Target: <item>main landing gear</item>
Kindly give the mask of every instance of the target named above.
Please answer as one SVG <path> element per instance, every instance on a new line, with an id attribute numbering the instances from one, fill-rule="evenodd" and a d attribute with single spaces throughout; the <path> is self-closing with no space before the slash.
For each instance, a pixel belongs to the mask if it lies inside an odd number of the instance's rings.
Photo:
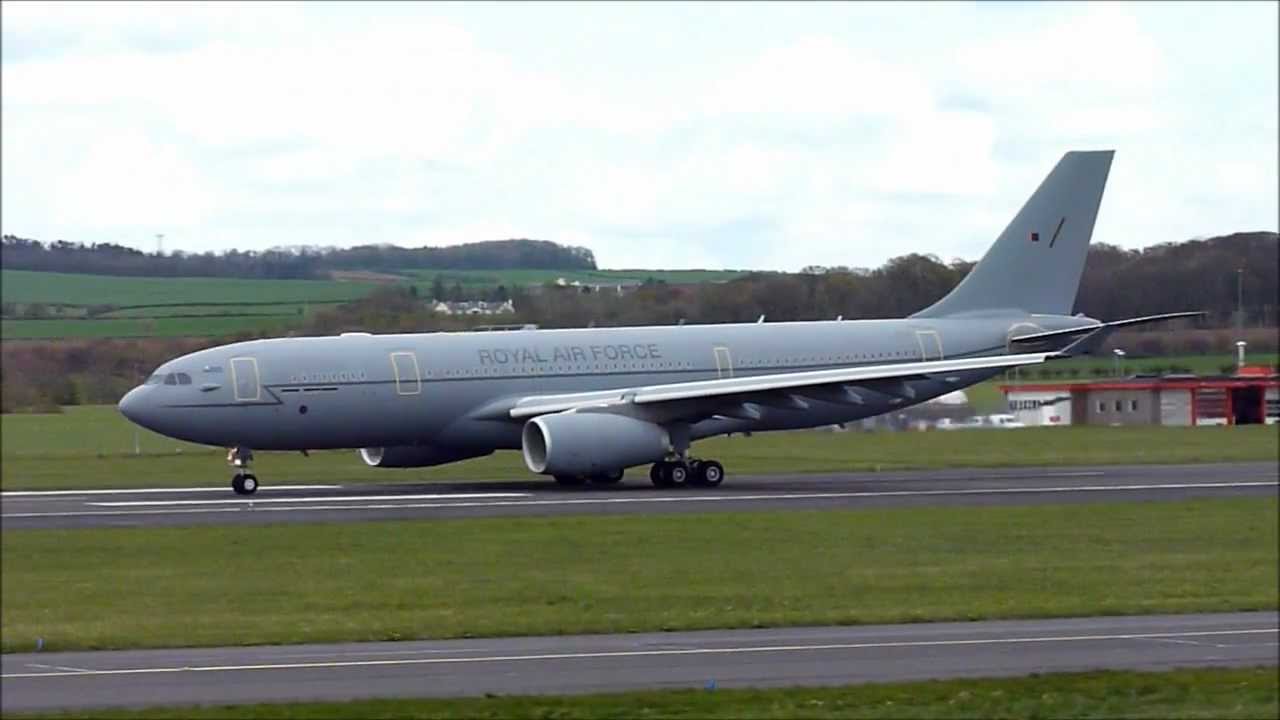
<path id="1" fill-rule="evenodd" d="M 715 460 L 699 460 L 693 459 L 686 461 L 678 460 L 657 462 L 650 468 L 650 478 L 655 487 L 668 488 L 684 485 L 694 487 L 717 487 L 723 482 L 725 472 L 723 466 Z"/>
<path id="2" fill-rule="evenodd" d="M 235 469 L 231 484 L 233 491 L 239 495 L 252 495 L 258 488 L 258 481 L 255 475 L 249 471 L 253 456 L 251 449 L 244 447 L 236 447 L 229 451 L 227 460 Z"/>

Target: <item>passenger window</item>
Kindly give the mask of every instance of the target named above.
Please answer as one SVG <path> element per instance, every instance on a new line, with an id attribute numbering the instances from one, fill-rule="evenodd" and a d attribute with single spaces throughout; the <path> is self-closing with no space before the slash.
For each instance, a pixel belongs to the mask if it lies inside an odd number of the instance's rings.
<path id="1" fill-rule="evenodd" d="M 173 373 L 169 373 L 164 376 L 164 385 L 176 385 L 177 383 L 176 375 Z"/>
<path id="2" fill-rule="evenodd" d="M 192 381 L 191 377 L 186 373 L 177 373 L 177 380 L 179 385 L 190 385 Z"/>
<path id="3" fill-rule="evenodd" d="M 1116 412 L 1122 412 L 1122 401 L 1116 400 L 1114 403 L 1114 408 Z"/>
<path id="4" fill-rule="evenodd" d="M 1106 412 L 1107 404 L 1103 401 L 1099 401 L 1097 404 L 1097 409 L 1099 413 Z"/>
<path id="5" fill-rule="evenodd" d="M 1130 411 L 1134 412 L 1138 411 L 1139 404 L 1137 400 L 1130 400 Z"/>

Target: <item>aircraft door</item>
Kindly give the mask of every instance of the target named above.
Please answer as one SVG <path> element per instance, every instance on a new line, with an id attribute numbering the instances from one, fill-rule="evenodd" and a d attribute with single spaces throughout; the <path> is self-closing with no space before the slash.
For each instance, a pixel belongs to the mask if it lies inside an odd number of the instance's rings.
<path id="1" fill-rule="evenodd" d="M 416 395 L 421 393 L 421 376 L 415 353 L 407 351 L 391 352 L 390 357 L 396 387 L 397 395 Z"/>
<path id="2" fill-rule="evenodd" d="M 717 371 L 717 378 L 729 378 L 733 377 L 733 369 L 730 351 L 727 347 L 718 346 L 714 348 L 714 355 Z"/>
<path id="3" fill-rule="evenodd" d="M 251 357 L 239 357 L 230 359 L 230 364 L 234 390 L 235 400 L 239 402 L 260 400 L 261 394 L 258 367 L 256 359 Z"/>
<path id="4" fill-rule="evenodd" d="M 921 357 L 922 361 L 940 360 L 944 359 L 944 356 L 940 337 L 937 331 L 933 330 L 925 330 L 921 331 L 916 331 L 916 338 L 921 351 Z"/>

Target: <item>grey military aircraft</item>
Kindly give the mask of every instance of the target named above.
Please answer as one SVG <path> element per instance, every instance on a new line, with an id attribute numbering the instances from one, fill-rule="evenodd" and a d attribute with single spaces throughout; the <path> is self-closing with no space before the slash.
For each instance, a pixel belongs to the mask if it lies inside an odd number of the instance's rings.
<path id="1" fill-rule="evenodd" d="M 1179 313 L 1109 322 L 1071 314 L 1113 151 L 1067 152 L 970 273 L 946 297 L 905 319 L 409 334 L 344 333 L 338 336 L 264 339 L 226 345 L 189 354 L 165 363 L 120 401 L 119 409 L 131 421 L 169 437 L 230 448 L 234 492 L 251 495 L 260 484 L 250 468 L 253 450 L 357 449 L 366 464 L 388 468 L 426 467 L 486 455 L 498 449 L 521 449 L 526 467 L 566 485 L 618 483 L 627 468 L 648 463 L 653 485 L 711 487 L 721 484 L 726 471 L 718 461 L 691 455 L 693 441 L 722 434 L 805 428 L 846 422 L 901 409 L 989 378 L 1007 369 L 1093 349 L 1114 328 L 1195 314 Z"/>

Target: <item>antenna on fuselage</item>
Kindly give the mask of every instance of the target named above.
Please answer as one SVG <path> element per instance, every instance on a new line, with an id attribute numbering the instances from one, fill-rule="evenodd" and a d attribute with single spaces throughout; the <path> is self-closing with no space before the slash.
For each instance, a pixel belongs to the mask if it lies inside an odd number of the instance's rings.
<path id="1" fill-rule="evenodd" d="M 762 314 L 758 319 L 756 322 L 757 324 L 761 324 L 765 321 L 766 315 Z"/>

